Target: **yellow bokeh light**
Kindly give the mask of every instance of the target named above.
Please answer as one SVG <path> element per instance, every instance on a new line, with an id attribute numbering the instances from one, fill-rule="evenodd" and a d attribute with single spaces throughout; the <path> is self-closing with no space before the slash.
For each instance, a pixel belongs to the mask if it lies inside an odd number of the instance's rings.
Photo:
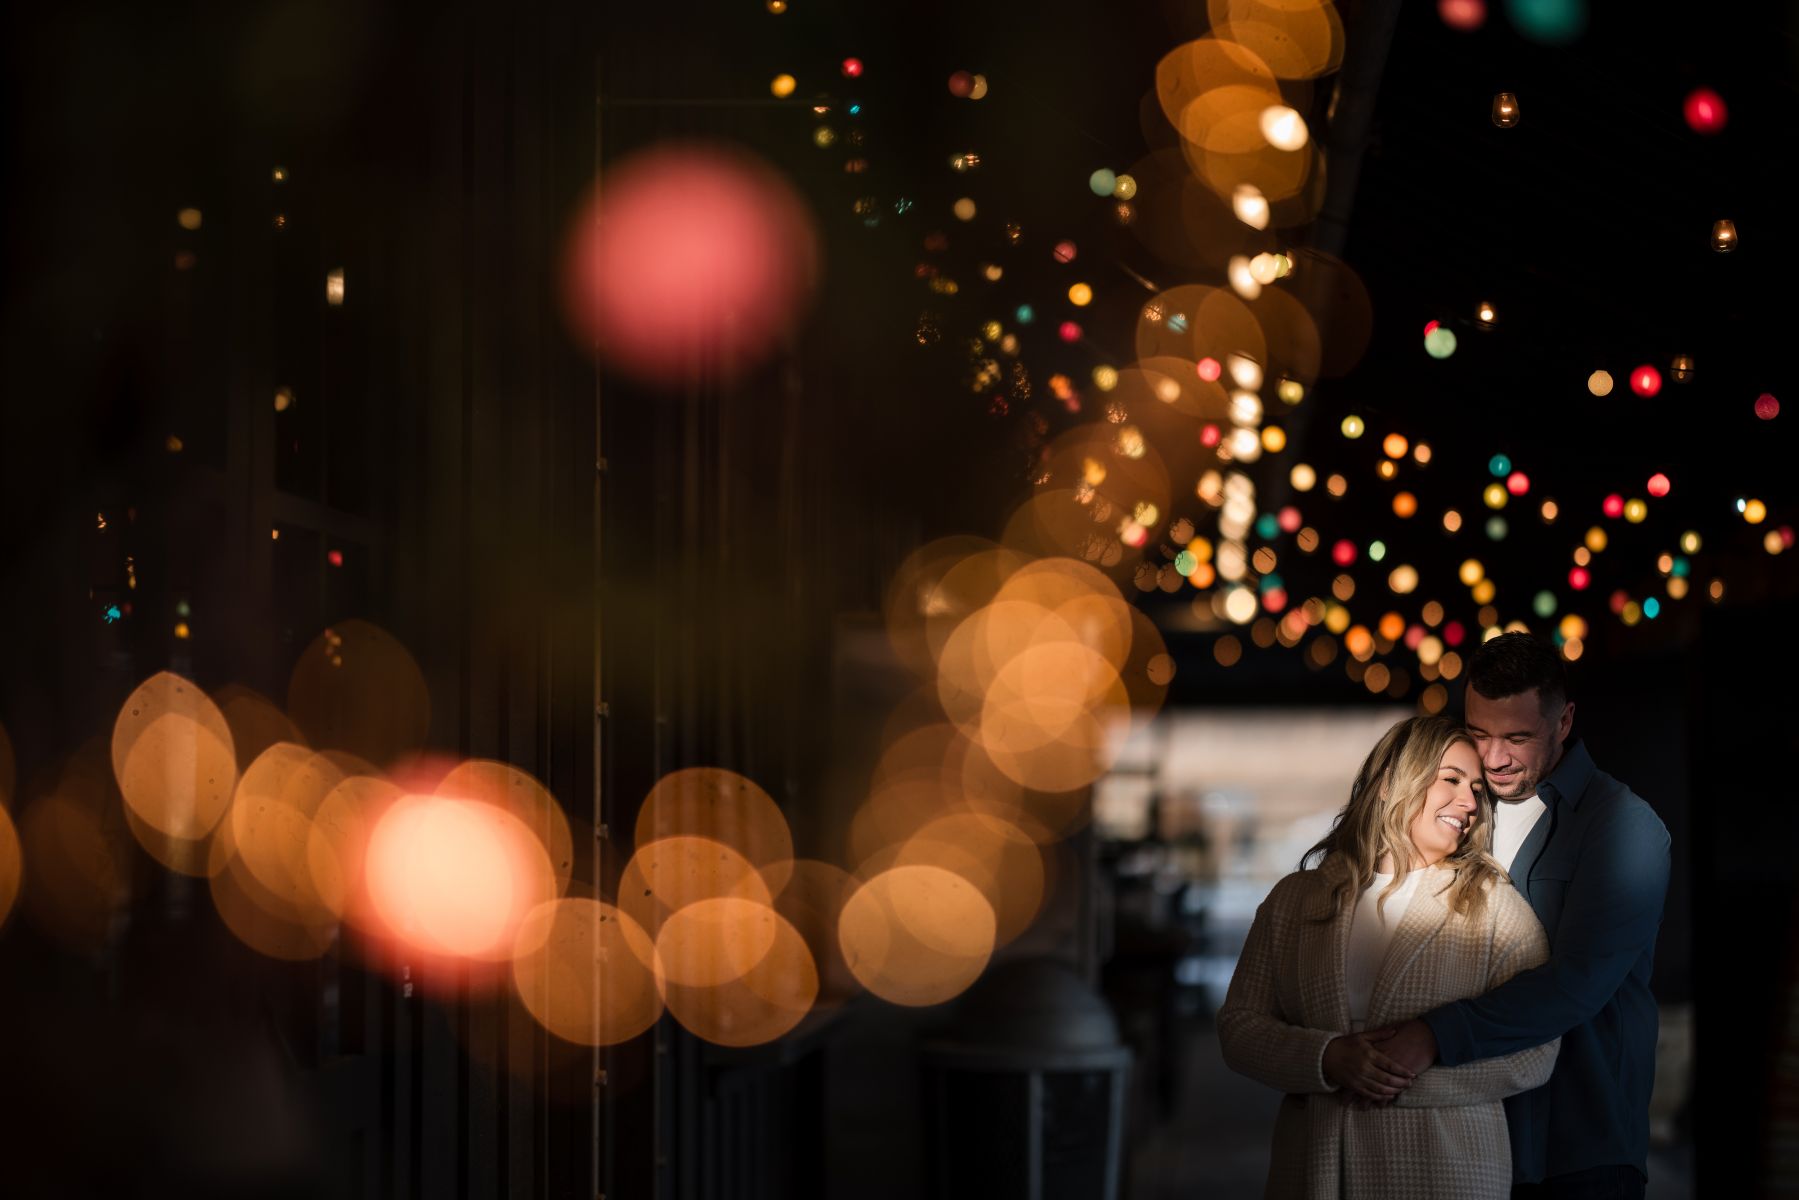
<path id="1" fill-rule="evenodd" d="M 1393 570 L 1389 576 L 1389 585 L 1392 591 L 1398 594 L 1409 594 L 1416 589 L 1419 579 L 1417 570 L 1409 565 L 1401 565 Z"/>
<path id="2" fill-rule="evenodd" d="M 569 897 L 540 905 L 527 915 L 516 938 L 512 969 L 517 992 L 526 1009 L 547 1031 L 566 1041 L 587 1046 L 612 1045 L 631 1039 L 655 1023 L 664 1008 L 653 971 L 654 947 L 646 932 L 629 915 L 599 900 Z"/>
<path id="3" fill-rule="evenodd" d="M 1287 444 L 1287 438 L 1284 430 L 1277 426 L 1267 426 L 1262 432 L 1262 442 L 1265 449 L 1271 453 L 1278 453 L 1284 450 Z"/>
<path id="4" fill-rule="evenodd" d="M 953 206 L 954 215 L 964 222 L 972 220 L 976 214 L 976 205 L 972 198 L 964 197 L 956 200 Z"/>
<path id="5" fill-rule="evenodd" d="M 961 993 L 982 973 L 994 949 L 997 926 L 994 911 L 975 886 L 957 874 L 936 866 L 898 866 L 871 877 L 847 900 L 839 920 L 839 935 L 844 961 L 856 978 L 872 993 L 895 1004 L 920 1007 L 941 1003 Z"/>
<path id="6" fill-rule="evenodd" d="M 1449 509 L 1443 516 L 1442 523 L 1445 530 L 1450 533 L 1458 532 L 1462 528 L 1463 518 L 1457 510 Z"/>
<path id="7" fill-rule="evenodd" d="M 1624 511 L 1625 519 L 1632 524 L 1640 524 L 1645 520 L 1648 514 L 1648 507 L 1645 501 L 1638 499 L 1632 499 L 1626 503 Z"/>
<path id="8" fill-rule="evenodd" d="M 1295 490 L 1302 493 L 1311 491 L 1317 483 L 1316 470 L 1306 463 L 1295 464 L 1290 474 L 1290 482 Z"/>
<path id="9" fill-rule="evenodd" d="M 1496 593 L 1496 586 L 1490 578 L 1485 578 L 1471 588 L 1471 595 L 1476 602 L 1483 605 L 1490 604 Z"/>
<path id="10" fill-rule="evenodd" d="M 1463 585 L 1472 588 L 1486 577 L 1484 566 L 1478 560 L 1468 559 L 1461 564 L 1458 574 Z"/>
<path id="11" fill-rule="evenodd" d="M 1609 544 L 1609 538 L 1607 532 L 1601 526 L 1593 526 L 1587 532 L 1585 539 L 1585 545 L 1588 550 L 1595 554 L 1603 552 Z"/>
<path id="12" fill-rule="evenodd" d="M 1345 417 L 1341 423 L 1341 431 L 1345 437 L 1352 440 L 1360 438 L 1365 431 L 1365 424 L 1361 417 L 1352 414 Z"/>
<path id="13" fill-rule="evenodd" d="M 1702 547 L 1702 538 L 1696 531 L 1687 531 L 1682 535 L 1680 543 L 1683 552 L 1690 555 L 1698 553 Z"/>
<path id="14" fill-rule="evenodd" d="M 1089 304 L 1093 297 L 1092 287 L 1083 282 L 1077 282 L 1068 289 L 1067 295 L 1070 302 L 1077 307 L 1083 307 Z"/>
<path id="15" fill-rule="evenodd" d="M 1396 433 L 1388 434 L 1383 443 L 1383 451 L 1389 458 L 1396 459 L 1402 458 L 1407 454 L 1409 447 L 1409 442 L 1403 435 Z"/>
<path id="16" fill-rule="evenodd" d="M 1594 396 L 1602 398 L 1607 396 L 1612 392 L 1614 385 L 1613 377 L 1603 369 L 1594 372 L 1589 376 L 1588 383 L 1589 392 Z"/>
<path id="17" fill-rule="evenodd" d="M 770 85 L 771 93 L 778 98 L 787 98 L 793 94 L 797 86 L 796 78 L 790 74 L 783 73 L 775 76 Z"/>
<path id="18" fill-rule="evenodd" d="M 1760 524 L 1766 519 L 1767 513 L 1766 505 L 1758 499 L 1749 499 L 1743 507 L 1743 514 L 1745 521 L 1751 524 Z"/>
<path id="19" fill-rule="evenodd" d="M 191 207 L 180 209 L 177 215 L 177 221 L 181 228 L 190 231 L 194 231 L 201 228 L 203 217 L 200 209 Z"/>
<path id="20" fill-rule="evenodd" d="M 1509 493 L 1503 484 L 1495 482 L 1487 486 L 1483 493 L 1483 501 L 1490 508 L 1496 510 L 1503 509 L 1509 501 Z"/>
<path id="21" fill-rule="evenodd" d="M 1415 515 L 1418 509 L 1418 502 L 1415 496 L 1409 492 L 1399 492 L 1392 501 L 1392 509 L 1395 515 L 1403 519 L 1408 519 Z"/>

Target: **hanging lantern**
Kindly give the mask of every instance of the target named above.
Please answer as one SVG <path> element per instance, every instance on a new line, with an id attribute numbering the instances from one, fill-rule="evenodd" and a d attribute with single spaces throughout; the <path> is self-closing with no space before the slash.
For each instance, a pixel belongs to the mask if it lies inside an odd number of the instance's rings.
<path id="1" fill-rule="evenodd" d="M 1495 125 L 1502 128 L 1511 128 L 1518 124 L 1520 117 L 1518 101 L 1514 93 L 1500 92 L 1495 96 L 1492 109 L 1492 119 Z"/>
<path id="2" fill-rule="evenodd" d="M 1677 382 L 1686 382 L 1692 379 L 1695 367 L 1692 356 L 1682 354 L 1674 357 L 1671 366 L 1671 376 Z"/>
<path id="3" fill-rule="evenodd" d="M 1721 219 L 1714 222 L 1712 233 L 1712 248 L 1719 253 L 1727 253 L 1735 249 L 1737 244 L 1737 231 L 1733 221 L 1725 219 Z"/>
<path id="4" fill-rule="evenodd" d="M 1483 302 L 1477 307 L 1476 320 L 1482 329 L 1492 329 L 1496 323 L 1496 311 L 1491 303 Z"/>

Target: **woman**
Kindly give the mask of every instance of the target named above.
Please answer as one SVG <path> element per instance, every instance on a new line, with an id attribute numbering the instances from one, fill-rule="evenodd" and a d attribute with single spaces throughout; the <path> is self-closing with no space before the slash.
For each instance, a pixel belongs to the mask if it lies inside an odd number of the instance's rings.
<path id="1" fill-rule="evenodd" d="M 1457 999 L 1477 995 L 1548 958 L 1547 940 L 1532 911 L 1488 852 L 1492 816 L 1477 754 L 1466 732 L 1444 717 L 1419 717 L 1396 724 L 1369 755 L 1332 830 L 1272 892 L 1258 911 L 1217 1022 L 1225 1059 L 1233 1069 L 1286 1093 L 1277 1117 L 1266 1196 L 1455 1200 L 1510 1196 L 1511 1167 L 1503 1098 L 1547 1082 L 1560 1042 L 1455 1068 L 1434 1067 L 1413 1078 L 1379 1052 L 1379 1038 L 1368 1034 Z"/>

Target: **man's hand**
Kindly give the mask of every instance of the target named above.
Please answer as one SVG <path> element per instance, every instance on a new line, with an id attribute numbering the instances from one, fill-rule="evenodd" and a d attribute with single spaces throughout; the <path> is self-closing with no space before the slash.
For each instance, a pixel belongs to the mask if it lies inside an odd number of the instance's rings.
<path id="1" fill-rule="evenodd" d="M 1430 1027 L 1422 1020 L 1414 1018 L 1393 1027 L 1370 1032 L 1367 1036 L 1378 1041 L 1384 1055 L 1412 1078 L 1437 1062 L 1438 1052 L 1436 1038 Z"/>
<path id="2" fill-rule="evenodd" d="M 1384 1053 L 1386 1043 L 1393 1031 L 1338 1036 L 1326 1046 L 1322 1066 L 1327 1079 L 1362 1100 L 1373 1102 L 1388 1102 L 1410 1086 L 1415 1074 Z"/>

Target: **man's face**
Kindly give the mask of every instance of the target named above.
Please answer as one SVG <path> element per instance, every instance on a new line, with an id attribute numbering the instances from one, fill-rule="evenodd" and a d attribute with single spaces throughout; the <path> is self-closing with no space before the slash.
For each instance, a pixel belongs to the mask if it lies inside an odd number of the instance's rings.
<path id="1" fill-rule="evenodd" d="M 1560 758 L 1562 744 L 1572 724 L 1573 704 L 1561 704 L 1559 712 L 1544 714 L 1537 689 L 1497 700 L 1483 696 L 1470 685 L 1466 691 L 1466 726 L 1479 752 L 1491 795 L 1496 801 L 1519 800 L 1533 795 Z"/>

